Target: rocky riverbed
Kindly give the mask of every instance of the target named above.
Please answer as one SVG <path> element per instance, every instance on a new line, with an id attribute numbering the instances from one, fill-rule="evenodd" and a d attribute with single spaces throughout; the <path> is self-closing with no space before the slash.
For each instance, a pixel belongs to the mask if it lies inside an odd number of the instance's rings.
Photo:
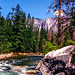
<path id="1" fill-rule="evenodd" d="M 20 56 L 16 56 L 9 58 L 5 58 L 7 59 L 0 60 L 0 75 L 41 75 L 41 73 L 39 72 L 40 71 L 35 69 L 36 65 L 39 63 L 39 59 L 40 60 L 44 57 L 40 56 L 32 56 L 18 55 Z"/>

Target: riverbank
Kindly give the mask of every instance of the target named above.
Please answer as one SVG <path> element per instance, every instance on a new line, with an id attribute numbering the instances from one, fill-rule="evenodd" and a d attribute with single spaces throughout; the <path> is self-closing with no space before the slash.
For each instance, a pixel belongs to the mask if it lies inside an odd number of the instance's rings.
<path id="1" fill-rule="evenodd" d="M 0 75 L 32 75 L 30 74 L 35 75 L 39 75 L 40 74 L 41 75 L 40 71 L 39 71 L 35 69 L 40 60 L 44 57 L 42 56 L 37 56 L 39 55 L 35 56 L 30 56 L 26 55 L 28 56 L 24 55 L 16 55 L 18 56 L 8 58 L 6 59 L 0 60 Z"/>
<path id="2" fill-rule="evenodd" d="M 11 53 L 4 54 L 0 54 L 0 60 L 6 59 L 12 57 L 18 56 L 19 55 L 32 56 L 43 56 L 43 54 L 41 53 L 15 53 L 11 52 Z"/>

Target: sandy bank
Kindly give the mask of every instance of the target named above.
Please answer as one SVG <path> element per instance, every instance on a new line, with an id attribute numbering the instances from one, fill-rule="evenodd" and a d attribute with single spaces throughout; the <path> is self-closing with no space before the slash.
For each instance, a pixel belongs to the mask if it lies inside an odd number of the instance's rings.
<path id="1" fill-rule="evenodd" d="M 42 56 L 42 53 L 14 53 L 16 54 L 12 53 L 7 53 L 9 54 L 0 54 L 0 60 L 12 57 L 20 55 L 31 56 Z"/>
<path id="2" fill-rule="evenodd" d="M 0 61 L 1 59 L 5 59 L 13 56 L 12 55 L 12 54 L 0 54 Z"/>

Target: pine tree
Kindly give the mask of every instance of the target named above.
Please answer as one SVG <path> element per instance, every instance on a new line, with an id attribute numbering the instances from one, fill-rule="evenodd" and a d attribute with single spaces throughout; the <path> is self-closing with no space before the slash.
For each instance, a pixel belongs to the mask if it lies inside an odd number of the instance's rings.
<path id="1" fill-rule="evenodd" d="M 3 44 L 4 40 L 4 19 L 3 15 L 0 19 L 0 40 Z"/>
<path id="2" fill-rule="evenodd" d="M 59 10 L 58 21 L 58 44 L 60 44 L 61 40 L 61 28 L 60 30 L 61 26 L 61 5 L 63 1 L 64 0 L 54 0 L 54 1 L 49 7 L 49 13 L 50 11 L 50 10 L 54 10 L 54 12 L 57 10 Z"/>
<path id="3" fill-rule="evenodd" d="M 41 28 L 40 36 L 39 47 L 39 52 L 42 52 L 43 47 L 42 49 L 42 43 L 44 39 L 48 40 L 47 33 L 47 31 L 45 29 Z"/>
<path id="4" fill-rule="evenodd" d="M 1 17 L 1 11 L 0 12 L 0 19 Z M 0 5 L 0 11 L 2 8 Z"/>
<path id="5" fill-rule="evenodd" d="M 53 29 L 52 31 L 51 42 L 52 44 L 54 40 L 54 38 Z"/>
<path id="6" fill-rule="evenodd" d="M 12 44 L 14 49 L 13 48 L 14 51 L 12 52 L 19 52 L 20 51 L 21 53 L 22 47 L 21 48 L 22 45 L 22 32 L 23 34 L 22 29 L 25 30 L 23 29 L 24 23 L 24 21 L 23 16 L 25 19 L 25 15 L 24 17 L 25 13 L 24 15 L 23 12 L 22 12 L 19 4 L 18 3 L 15 9 L 14 7 L 15 11 L 14 9 L 14 14 L 13 27 L 13 36 L 12 40 L 13 40 Z"/>
<path id="7" fill-rule="evenodd" d="M 30 12 L 27 17 L 27 19 L 31 19 Z"/>

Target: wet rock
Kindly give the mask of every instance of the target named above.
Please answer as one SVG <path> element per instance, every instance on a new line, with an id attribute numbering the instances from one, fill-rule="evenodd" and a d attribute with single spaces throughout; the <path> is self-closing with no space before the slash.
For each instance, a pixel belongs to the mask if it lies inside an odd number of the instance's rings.
<path id="1" fill-rule="evenodd" d="M 41 72 L 38 70 L 28 70 L 28 72 L 27 70 L 25 74 L 36 74 Z"/>
<path id="2" fill-rule="evenodd" d="M 11 67 L 7 66 L 0 66 L 0 70 L 2 71 L 6 71 L 11 69 Z"/>
<path id="3" fill-rule="evenodd" d="M 5 70 L 0 69 L 0 72 Z"/>
<path id="4" fill-rule="evenodd" d="M 27 71 L 27 69 L 26 68 L 22 68 L 21 71 L 21 73 L 25 74 Z"/>
<path id="5" fill-rule="evenodd" d="M 37 65 L 36 69 L 40 69 L 41 65 L 42 65 L 42 61 L 39 61 L 41 62 Z"/>
<path id="6" fill-rule="evenodd" d="M 0 71 L 6 71 L 11 69 L 12 68 L 11 65 L 5 63 L 1 64 L 3 63 L 0 63 Z M 2 60 L 2 62 L 3 62 L 3 61 Z"/>
<path id="7" fill-rule="evenodd" d="M 38 69 L 41 71 L 42 75 L 66 75 L 64 74 L 70 75 L 75 74 L 75 65 L 71 65 L 71 63 L 72 55 L 75 49 L 75 46 L 73 45 L 69 46 L 67 46 L 62 48 L 55 51 L 54 51 L 47 53 L 40 63 L 39 62 L 38 66 L 35 68 Z"/>
<path id="8" fill-rule="evenodd" d="M 19 72 L 21 72 L 21 69 L 19 68 L 13 68 L 15 69 L 11 69 L 10 71 Z"/>
<path id="9" fill-rule="evenodd" d="M 55 75 L 65 75 L 65 73 L 63 72 L 61 72 L 57 74 Z"/>

